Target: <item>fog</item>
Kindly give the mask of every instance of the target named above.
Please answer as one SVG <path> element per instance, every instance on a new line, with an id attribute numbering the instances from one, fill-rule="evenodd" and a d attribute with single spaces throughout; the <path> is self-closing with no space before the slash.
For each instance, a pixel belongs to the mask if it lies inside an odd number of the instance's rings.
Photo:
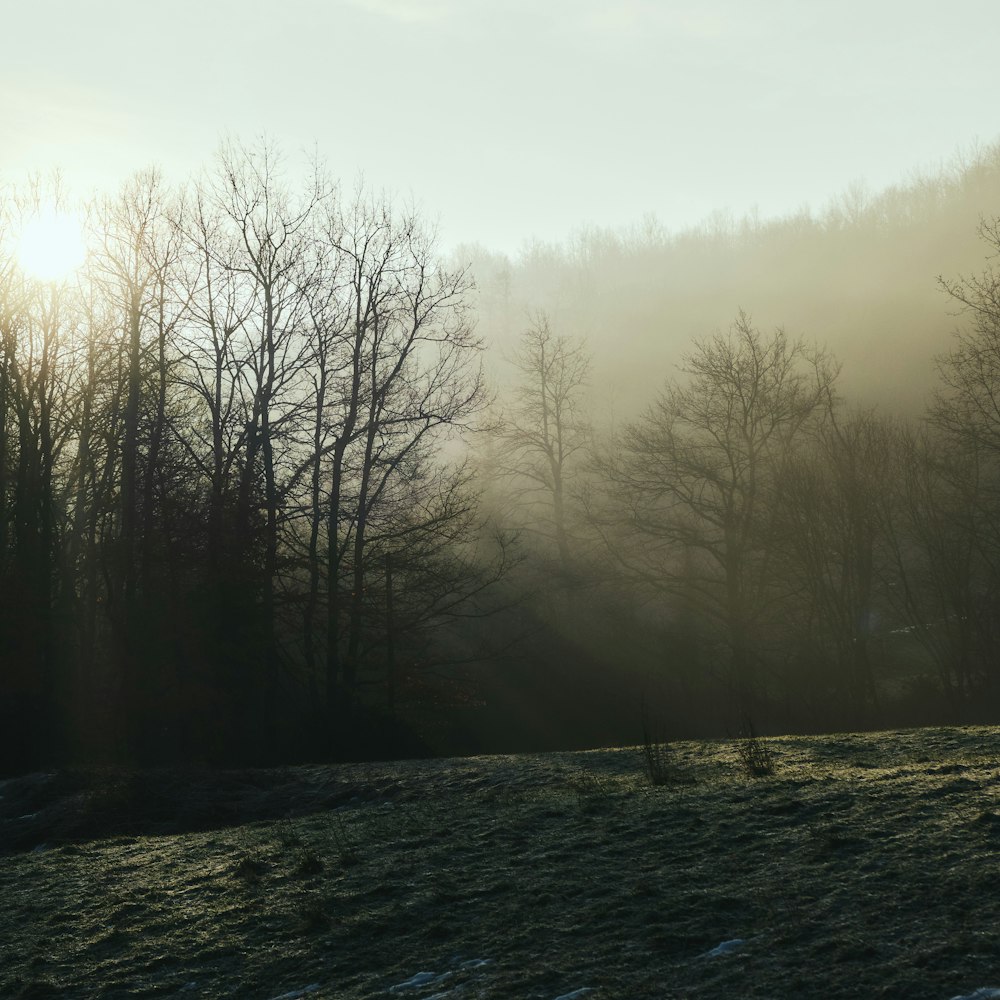
<path id="1" fill-rule="evenodd" d="M 515 256 L 492 253 L 485 247 L 461 247 L 457 259 L 470 262 L 477 281 L 480 330 L 494 355 L 504 355 L 538 309 L 547 312 L 559 333 L 584 339 L 594 359 L 593 407 L 633 417 L 673 374 L 694 339 L 728 328 L 741 308 L 763 329 L 779 328 L 830 350 L 843 365 L 840 389 L 858 405 L 875 406 L 886 415 L 915 416 L 921 412 L 937 379 L 935 359 L 948 349 L 957 324 L 956 307 L 937 280 L 981 271 L 985 250 L 977 234 L 978 221 L 1000 203 L 1000 147 L 991 144 L 956 158 L 950 167 L 879 191 L 854 183 L 818 210 L 771 218 L 718 213 L 697 227 L 672 232 L 651 216 L 640 225 L 610 231 L 581 227 L 571 239 L 555 244 L 532 243 Z M 507 368 L 494 358 L 490 363 L 497 379 L 504 380 Z"/>
<path id="2" fill-rule="evenodd" d="M 653 220 L 621 231 L 582 230 L 566 244 L 529 246 L 516 259 L 466 247 L 477 284 L 480 322 L 498 395 L 495 451 L 486 458 L 497 516 L 519 529 L 527 559 L 514 577 L 533 597 L 524 627 L 532 636 L 520 685 L 553 715 L 565 714 L 564 693 L 593 702 L 592 716 L 625 724 L 640 699 L 674 732 L 732 727 L 749 711 L 780 727 L 825 727 L 988 717 L 995 709 L 986 677 L 996 635 L 991 560 L 997 468 L 995 433 L 998 234 L 993 207 L 1000 203 L 1000 147 L 990 145 L 940 171 L 879 192 L 854 184 L 820 211 L 772 219 L 715 217 L 700 227 L 671 234 Z M 969 683 L 977 706 L 957 691 Z"/>
<path id="3" fill-rule="evenodd" d="M 981 147 L 943 170 L 879 191 L 852 184 L 820 210 L 775 217 L 714 215 L 697 227 L 670 231 L 654 219 L 620 229 L 582 228 L 566 242 L 531 243 L 511 257 L 479 244 L 450 248 L 414 203 L 338 177 L 321 159 L 287 160 L 271 140 L 226 142 L 191 183 L 146 171 L 80 207 L 87 235 L 83 264 L 46 180 L 5 188 L 0 213 L 0 771 L 78 760 L 260 762 L 536 749 L 635 743 L 647 723 L 669 737 L 718 734 L 745 726 L 784 731 L 986 720 L 1000 710 L 998 383 L 1000 146 Z M 18 237 L 42 221 L 48 255 Z"/>

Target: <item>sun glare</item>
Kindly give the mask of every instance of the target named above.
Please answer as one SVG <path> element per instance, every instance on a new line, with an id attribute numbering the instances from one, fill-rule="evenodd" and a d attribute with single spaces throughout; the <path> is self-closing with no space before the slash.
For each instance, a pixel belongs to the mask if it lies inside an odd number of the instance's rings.
<path id="1" fill-rule="evenodd" d="M 17 259 L 23 271 L 30 276 L 43 281 L 59 281 L 67 277 L 82 264 L 85 256 L 85 249 L 80 223 L 74 216 L 51 209 L 43 209 L 27 221 L 22 231 L 17 250 Z"/>

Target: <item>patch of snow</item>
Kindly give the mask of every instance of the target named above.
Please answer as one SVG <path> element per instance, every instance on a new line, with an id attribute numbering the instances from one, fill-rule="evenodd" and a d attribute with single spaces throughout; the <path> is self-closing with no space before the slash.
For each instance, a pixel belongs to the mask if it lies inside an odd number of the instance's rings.
<path id="1" fill-rule="evenodd" d="M 556 1000 L 578 1000 L 578 998 L 582 997 L 594 991 L 594 988 L 584 987 L 556 998 Z"/>
<path id="2" fill-rule="evenodd" d="M 953 997 L 951 1000 L 998 1000 L 1000 997 L 1000 988 L 994 988 L 982 987 L 972 992 L 971 994 Z"/>
<path id="3" fill-rule="evenodd" d="M 471 959 L 460 963 L 459 968 L 464 969 L 469 969 L 480 968 L 487 965 L 492 964 L 493 960 L 491 959 Z"/>
<path id="4" fill-rule="evenodd" d="M 730 954 L 742 947 L 746 943 L 744 939 L 731 939 L 722 942 L 717 946 L 704 954 L 702 957 L 718 957 Z"/>
<path id="5" fill-rule="evenodd" d="M 390 992 L 395 992 L 418 988 L 426 985 L 439 983 L 450 977 L 453 973 L 449 972 L 439 974 L 432 972 L 421 972 L 416 974 L 406 981 L 397 985 L 390 987 Z"/>
<path id="6" fill-rule="evenodd" d="M 297 1000 L 309 993 L 314 992 L 320 988 L 320 983 L 312 983 L 300 989 L 291 991 L 274 998 L 272 1000 Z"/>

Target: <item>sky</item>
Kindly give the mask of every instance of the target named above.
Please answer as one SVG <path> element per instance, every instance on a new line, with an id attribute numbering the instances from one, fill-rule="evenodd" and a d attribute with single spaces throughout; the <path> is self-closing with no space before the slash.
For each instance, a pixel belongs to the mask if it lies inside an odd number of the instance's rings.
<path id="1" fill-rule="evenodd" d="M 717 212 L 774 216 L 823 205 L 860 180 L 873 191 L 941 168 L 975 147 L 1000 138 L 999 4 L 994 0 L 618 0 L 172 0 L 159 4 L 120 0 L 34 0 L 3 11 L 4 56 L 0 66 L 0 179 L 19 184 L 30 173 L 59 169 L 74 194 L 113 188 L 132 172 L 154 165 L 179 182 L 208 167 L 222 139 L 269 137 L 292 161 L 314 147 L 343 182 L 364 182 L 416 202 L 439 229 L 442 244 L 474 243 L 514 255 L 530 241 L 561 242 L 582 228 L 635 226 L 652 215 L 671 232 L 693 226 Z"/>

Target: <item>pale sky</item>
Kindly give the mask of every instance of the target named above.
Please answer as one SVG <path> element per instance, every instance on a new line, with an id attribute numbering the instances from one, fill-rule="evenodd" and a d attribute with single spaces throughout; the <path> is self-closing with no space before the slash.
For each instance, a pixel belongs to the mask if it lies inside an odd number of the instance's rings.
<path id="1" fill-rule="evenodd" d="M 941 167 L 965 149 L 1000 138 L 1000 4 L 995 0 L 450 0 L 173 0 L 157 4 L 125 0 L 8 0 L 2 15 L 3 59 L 0 63 L 0 178 L 18 183 L 31 170 L 61 169 L 75 194 L 114 185 L 134 170 L 158 164 L 170 179 L 181 180 L 207 165 L 224 134 L 250 141 L 264 132 L 291 156 L 315 145 L 338 177 L 350 183 L 362 173 L 370 184 L 416 200 L 439 224 L 443 243 L 473 242 L 514 253 L 530 238 L 559 242 L 583 226 L 628 227 L 652 212 L 672 232 L 697 223 L 717 210 L 774 216 L 808 205 L 817 210 L 858 179 L 874 190 Z"/>

